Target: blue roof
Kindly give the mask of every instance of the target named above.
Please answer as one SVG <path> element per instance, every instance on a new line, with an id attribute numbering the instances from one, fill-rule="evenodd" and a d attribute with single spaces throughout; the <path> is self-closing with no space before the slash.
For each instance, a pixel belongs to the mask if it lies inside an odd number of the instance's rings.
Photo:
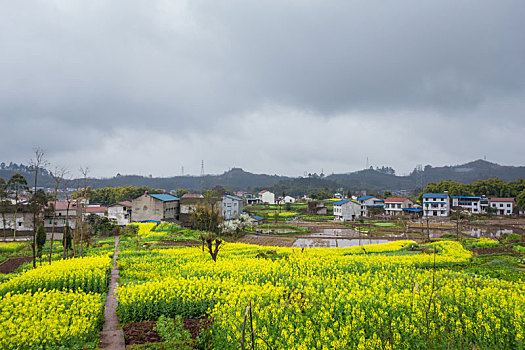
<path id="1" fill-rule="evenodd" d="M 448 198 L 448 194 L 440 193 L 427 193 L 423 194 L 422 198 Z"/>
<path id="2" fill-rule="evenodd" d="M 359 202 L 369 199 L 374 197 L 372 196 L 364 196 L 359 198 L 358 199 Z"/>
<path id="3" fill-rule="evenodd" d="M 367 205 L 367 207 L 374 208 L 382 208 L 385 206 L 382 204 L 378 204 L 376 205 Z"/>
<path id="4" fill-rule="evenodd" d="M 452 198 L 461 199 L 481 199 L 481 197 L 473 196 L 452 196 Z"/>
<path id="5" fill-rule="evenodd" d="M 230 195 L 224 195 L 224 197 L 230 198 L 230 199 L 242 201 L 242 199 L 238 197 Z"/>
<path id="6" fill-rule="evenodd" d="M 384 202 L 384 199 L 375 199 L 374 202 Z"/>
<path id="7" fill-rule="evenodd" d="M 254 219 L 259 220 L 263 220 L 263 218 L 259 216 L 253 216 Z"/>
<path id="8" fill-rule="evenodd" d="M 416 208 L 402 208 L 402 210 L 410 212 L 422 212 L 423 210 L 424 209 Z"/>
<path id="9" fill-rule="evenodd" d="M 333 205 L 341 205 L 346 203 L 350 201 L 351 200 L 345 199 L 347 200 L 341 200 L 333 203 Z"/>
<path id="10" fill-rule="evenodd" d="M 180 200 L 179 199 L 179 198 L 169 194 L 150 194 L 151 197 L 158 199 L 165 202 L 172 201 Z"/>

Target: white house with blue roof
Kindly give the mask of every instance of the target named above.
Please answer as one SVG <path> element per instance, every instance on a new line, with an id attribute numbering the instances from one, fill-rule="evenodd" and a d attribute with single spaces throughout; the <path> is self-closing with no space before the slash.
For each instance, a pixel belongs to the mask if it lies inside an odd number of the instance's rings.
<path id="1" fill-rule="evenodd" d="M 345 199 L 346 200 L 341 200 L 333 203 L 333 207 L 334 217 L 335 220 L 344 221 L 352 221 L 357 219 L 362 216 L 366 216 L 366 206 L 361 204 L 358 202 L 353 200 Z"/>
<path id="2" fill-rule="evenodd" d="M 423 204 L 423 215 L 427 217 L 433 216 L 436 217 L 446 217 L 450 215 L 450 208 L 451 210 L 450 202 L 450 198 L 447 191 L 443 193 L 427 193 L 423 194 L 422 198 Z"/>
<path id="3" fill-rule="evenodd" d="M 482 197 L 478 196 L 452 196 L 452 207 L 460 207 L 463 209 L 468 211 L 473 214 L 479 214 L 482 212 L 482 208 L 481 203 Z"/>
<path id="4" fill-rule="evenodd" d="M 133 221 L 137 222 L 138 221 L 152 220 L 157 221 L 173 219 L 177 219 L 178 221 L 180 206 L 179 198 L 166 193 L 160 194 L 149 194 L 146 190 L 143 195 L 137 198 L 133 199 L 132 204 Z"/>
<path id="5" fill-rule="evenodd" d="M 243 211 L 243 200 L 238 197 L 230 195 L 224 195 L 222 199 L 222 213 L 223 217 L 227 220 L 237 218 Z"/>

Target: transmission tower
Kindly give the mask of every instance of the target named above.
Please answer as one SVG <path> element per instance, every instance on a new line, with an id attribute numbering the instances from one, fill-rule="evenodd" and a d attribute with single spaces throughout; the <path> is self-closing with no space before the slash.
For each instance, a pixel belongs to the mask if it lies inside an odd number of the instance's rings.
<path id="1" fill-rule="evenodd" d="M 204 176 L 204 162 L 202 159 L 201 164 L 201 171 L 200 176 Z"/>
<path id="2" fill-rule="evenodd" d="M 182 166 L 181 169 L 181 176 L 184 176 L 184 166 Z"/>

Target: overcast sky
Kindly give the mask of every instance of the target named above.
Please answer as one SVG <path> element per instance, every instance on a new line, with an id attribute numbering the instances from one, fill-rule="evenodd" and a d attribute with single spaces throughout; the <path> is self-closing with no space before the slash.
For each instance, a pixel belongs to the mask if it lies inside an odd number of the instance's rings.
<path id="1" fill-rule="evenodd" d="M 234 166 L 256 173 L 299 175 L 308 172 L 342 173 L 365 168 L 367 156 L 372 166 L 392 166 L 400 173 L 410 172 L 417 164 L 448 165 L 482 158 L 503 164 L 525 165 L 525 1 L 473 1 L 307 0 L 216 0 L 204 1 L 62 0 L 22 1 L 0 0 L 0 161 L 28 163 L 35 145 L 44 148 L 51 165 L 62 165 L 76 173 L 79 166 L 88 166 L 94 176 L 111 176 L 117 173 L 162 176 L 180 175 L 182 165 L 186 174 L 199 174 L 202 159 L 207 173 L 220 173 Z"/>

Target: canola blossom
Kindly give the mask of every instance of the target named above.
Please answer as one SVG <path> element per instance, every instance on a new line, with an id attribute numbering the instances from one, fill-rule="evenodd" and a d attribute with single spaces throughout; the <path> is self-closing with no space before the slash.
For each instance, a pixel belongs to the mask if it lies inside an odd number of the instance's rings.
<path id="1" fill-rule="evenodd" d="M 105 293 L 107 289 L 107 281 L 111 264 L 111 260 L 107 254 L 102 256 L 96 256 L 55 261 L 51 265 L 47 265 L 29 270 L 0 284 L 0 296 L 10 293 L 30 291 L 35 292 L 42 289 L 50 290 L 53 289 L 60 290 L 81 289 L 87 292 Z"/>
<path id="2" fill-rule="evenodd" d="M 138 228 L 138 232 L 137 232 L 139 236 L 146 236 L 150 235 L 155 234 L 154 228 L 158 225 L 157 223 L 153 222 L 148 222 L 144 223 L 135 223 L 129 224 L 126 226 L 136 227 Z"/>
<path id="3" fill-rule="evenodd" d="M 28 292 L 17 294 L 8 293 L 0 298 L 0 349 L 50 349 L 54 348 L 69 349 L 84 349 L 88 343 L 96 343 L 98 336 L 98 331 L 103 321 L 104 296 L 100 294 L 84 293 L 79 290 L 75 291 L 39 290 L 34 293 Z"/>
<path id="4" fill-rule="evenodd" d="M 122 251 L 119 255 L 119 266 L 122 284 L 118 290 L 120 322 L 155 320 L 161 315 L 172 316 L 178 314 L 188 317 L 211 317 L 215 322 L 209 333 L 215 349 L 237 349 L 241 341 L 243 318 L 247 305 L 251 303 L 257 348 L 288 349 L 327 349 L 472 348 L 524 348 L 523 338 L 525 319 L 525 288 L 523 284 L 502 281 L 464 273 L 447 271 L 444 267 L 465 263 L 471 260 L 471 254 L 456 242 L 438 242 L 427 245 L 424 250 L 409 250 L 416 242 L 398 241 L 380 245 L 334 249 L 273 248 L 241 244 L 227 244 L 220 253 L 216 264 L 199 248 L 160 249 L 149 252 Z M 273 259 L 262 258 L 260 251 L 274 250 Z M 245 344 L 251 344 L 250 337 L 246 337 Z"/>
<path id="5" fill-rule="evenodd" d="M 28 245 L 27 242 L 0 242 L 0 253 L 10 253 L 15 252 L 21 249 L 25 246 Z"/>

